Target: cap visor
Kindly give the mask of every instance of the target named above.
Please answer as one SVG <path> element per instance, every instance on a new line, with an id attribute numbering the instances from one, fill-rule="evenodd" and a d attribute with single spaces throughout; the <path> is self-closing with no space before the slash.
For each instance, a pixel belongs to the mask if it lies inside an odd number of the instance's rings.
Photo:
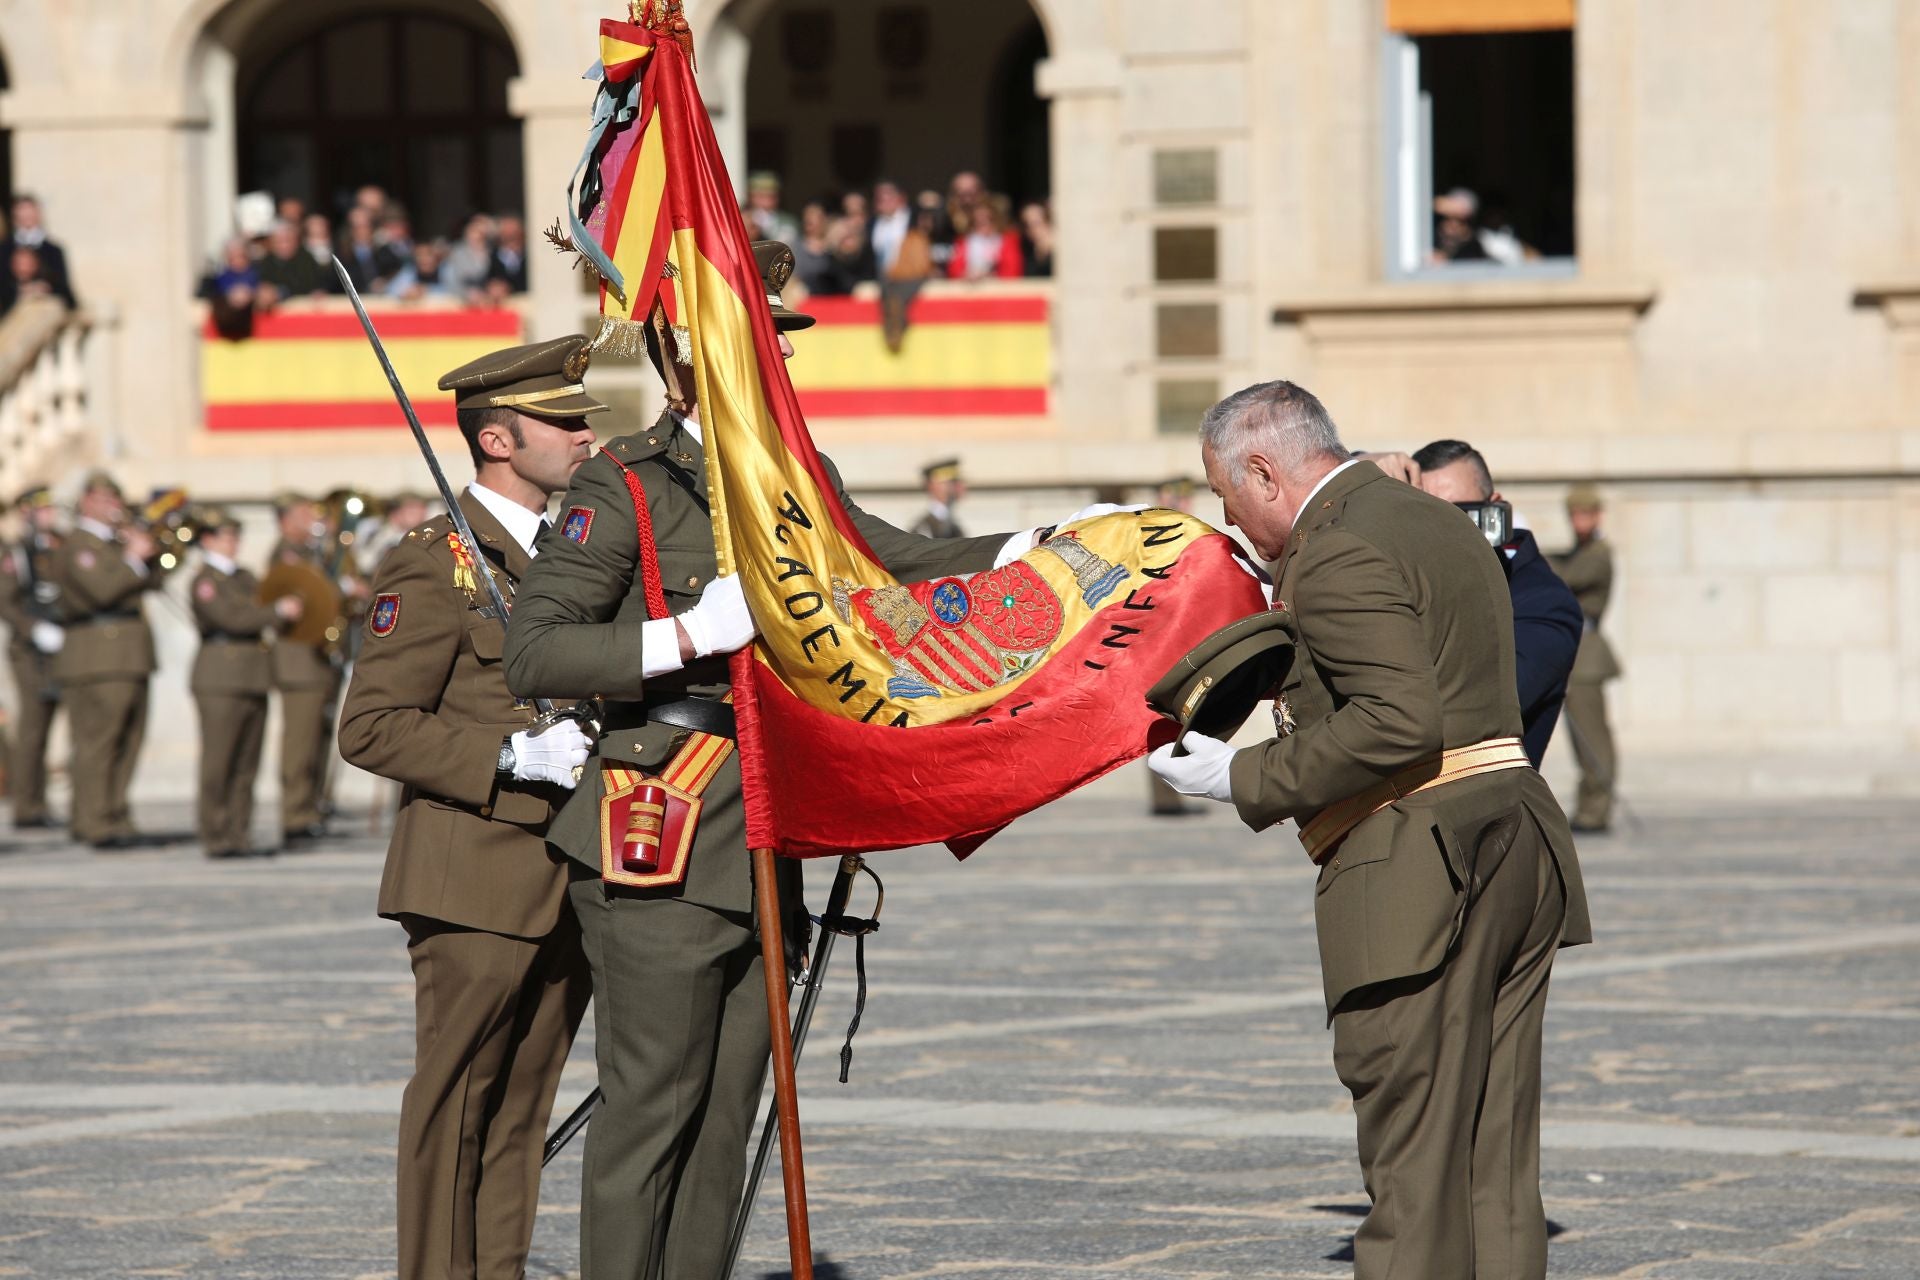
<path id="1" fill-rule="evenodd" d="M 772 315 L 778 331 L 784 332 L 802 330 L 813 326 L 816 322 L 816 318 L 810 315 L 796 312 L 781 307 L 772 309 Z"/>
<path id="2" fill-rule="evenodd" d="M 608 406 L 594 398 L 583 393 L 551 400 L 513 406 L 517 411 L 551 420 L 577 417 L 588 414 L 607 411 Z"/>

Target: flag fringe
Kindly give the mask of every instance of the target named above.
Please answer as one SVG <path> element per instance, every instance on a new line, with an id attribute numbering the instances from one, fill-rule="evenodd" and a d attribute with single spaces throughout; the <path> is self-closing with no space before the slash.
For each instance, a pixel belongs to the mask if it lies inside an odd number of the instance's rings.
<path id="1" fill-rule="evenodd" d="M 636 358 L 644 354 L 644 324 L 631 320 L 608 315 L 603 317 L 599 332 L 588 345 L 588 349 L 596 354 L 604 352 L 614 356 Z"/>

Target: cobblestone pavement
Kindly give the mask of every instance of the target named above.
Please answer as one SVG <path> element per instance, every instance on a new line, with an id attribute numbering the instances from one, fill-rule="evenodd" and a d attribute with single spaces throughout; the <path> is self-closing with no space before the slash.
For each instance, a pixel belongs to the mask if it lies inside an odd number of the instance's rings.
<path id="1" fill-rule="evenodd" d="M 962 866 L 933 851 L 884 856 L 885 926 L 868 944 L 872 992 L 849 1086 L 835 1082 L 836 1047 L 852 1001 L 851 947 L 837 953 L 801 1082 L 816 1244 L 822 1280 L 1340 1276 L 1364 1199 L 1319 1000 L 1308 871 L 1291 837 L 1250 835 L 1223 810 L 1172 821 L 1144 817 L 1144 783 L 1130 773 L 1022 821 Z M 313 853 L 256 864 L 209 864 L 188 845 L 104 857 L 49 837 L 0 835 L 0 1276 L 373 1277 L 392 1275 L 391 1131 L 410 1056 L 410 986 L 397 927 L 372 916 L 383 841 L 356 833 Z M 1554 1276 L 1706 1280 L 1916 1276 L 1920 1260 L 1920 807 L 1851 803 L 1841 809 L 1669 810 L 1583 848 L 1601 944 L 1561 954 L 1548 1023 L 1545 1177 Z M 549 1170 L 530 1276 L 569 1276 L 577 1264 L 578 1144 Z M 786 1269 L 775 1172 L 741 1274 L 773 1277 Z M 561 1111 L 592 1086 L 591 1046 L 583 1041 L 569 1070 Z"/>

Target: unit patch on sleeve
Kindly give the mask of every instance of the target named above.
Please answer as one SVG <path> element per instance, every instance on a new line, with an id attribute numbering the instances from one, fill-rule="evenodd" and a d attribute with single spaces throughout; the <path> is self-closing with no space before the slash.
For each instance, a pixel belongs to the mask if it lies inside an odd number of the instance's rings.
<path id="1" fill-rule="evenodd" d="M 216 586 L 210 579 L 202 578 L 196 584 L 194 590 L 195 598 L 204 603 L 211 603 L 216 597 Z"/>
<path id="2" fill-rule="evenodd" d="M 400 593 L 384 593 L 377 595 L 368 616 L 368 628 L 371 635 L 382 638 L 391 635 L 397 627 L 400 614 L 401 598 Z"/>
<path id="3" fill-rule="evenodd" d="M 595 513 L 595 508 L 581 506 L 569 507 L 561 527 L 562 534 L 565 538 L 584 545 L 588 540 Z"/>

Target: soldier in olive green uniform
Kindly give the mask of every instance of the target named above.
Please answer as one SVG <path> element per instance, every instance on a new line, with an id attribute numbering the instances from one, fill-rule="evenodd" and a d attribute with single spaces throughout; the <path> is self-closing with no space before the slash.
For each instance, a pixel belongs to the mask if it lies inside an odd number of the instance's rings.
<path id="1" fill-rule="evenodd" d="M 928 510 L 911 526 L 910 531 L 922 537 L 941 539 L 960 538 L 966 536 L 954 516 L 954 508 L 966 491 L 959 460 L 955 457 L 930 463 L 922 469 L 923 485 L 928 501 Z"/>
<path id="2" fill-rule="evenodd" d="M 59 693 L 53 672 L 53 661 L 64 641 L 57 583 L 54 577 L 54 555 L 61 541 L 53 525 L 58 513 L 48 488 L 38 486 L 21 494 L 15 505 L 23 525 L 18 543 L 0 547 L 0 620 L 9 628 L 9 658 L 15 688 L 12 751 L 8 768 L 13 826 L 17 829 L 49 828 L 56 825 L 47 808 L 47 755 L 52 723 L 59 706 Z"/>
<path id="3" fill-rule="evenodd" d="M 1600 531 L 1602 504 L 1597 487 L 1585 483 L 1570 490 L 1566 505 L 1576 544 L 1564 555 L 1552 558 L 1554 567 L 1577 598 L 1586 622 L 1569 681 L 1563 710 L 1568 722 L 1581 774 L 1572 826 L 1576 832 L 1603 832 L 1609 827 L 1617 777 L 1617 757 L 1606 705 L 1605 684 L 1623 674 L 1620 663 L 1600 627 L 1613 588 L 1614 553 Z"/>
<path id="4" fill-rule="evenodd" d="M 718 1273 L 744 1180 L 745 1151 L 770 1049 L 737 755 L 730 755 L 706 790 L 685 882 L 667 888 L 623 888 L 600 881 L 602 765 L 658 771 L 685 737 L 684 725 L 732 736 L 726 656 L 756 634 L 736 578 L 719 578 L 707 500 L 707 460 L 687 374 L 655 330 L 656 364 L 668 372 L 670 409 L 650 429 L 613 440 L 576 474 L 561 507 L 558 527 L 522 583 L 506 645 L 508 685 L 523 696 L 582 697 L 598 694 L 610 699 L 595 761 L 550 830 L 549 839 L 578 862 L 571 894 L 593 970 L 597 1063 L 605 1100 L 588 1132 L 582 1208 L 582 1271 L 597 1280 L 713 1277 Z M 878 557 L 903 581 L 988 568 L 1001 552 L 1031 547 L 1033 533 L 941 542 L 918 538 L 866 514 L 841 495 L 849 514 Z M 622 468 L 638 476 L 652 519 L 669 618 L 648 619 L 634 509 Z M 769 294 L 777 297 L 793 266 L 787 246 L 764 242 L 754 247 Z M 811 318 L 775 307 L 783 352 L 791 353 L 784 332 L 811 325 Z M 798 909 L 797 866 L 783 865 L 787 910 Z"/>
<path id="5" fill-rule="evenodd" d="M 271 681 L 268 629 L 299 617 L 301 602 L 291 595 L 262 605 L 256 576 L 236 563 L 240 534 L 240 521 L 218 510 L 206 516 L 198 543 L 203 563 L 191 586 L 192 613 L 202 638 L 189 683 L 200 715 L 201 743 L 197 820 L 200 840 L 209 858 L 247 857 L 257 852 L 251 845 L 253 789 L 260 762 Z"/>
<path id="6" fill-rule="evenodd" d="M 1360 1160 L 1373 1208 L 1355 1235 L 1355 1276 L 1537 1280 L 1546 1273 L 1546 1225 L 1539 1192 L 1538 1140 L 1542 1019 L 1553 955 L 1558 946 L 1591 940 L 1580 874 L 1566 820 L 1521 746 L 1511 607 L 1503 570 L 1478 529 L 1449 504 L 1389 479 L 1371 462 L 1350 459 L 1322 405 L 1299 387 L 1281 381 L 1248 388 L 1211 409 L 1200 428 L 1209 481 L 1262 557 L 1280 559 L 1275 595 L 1295 652 L 1274 704 L 1279 737 L 1242 751 L 1194 732 L 1150 754 L 1150 765 L 1180 791 L 1230 802 L 1256 831 L 1292 817 L 1319 868 L 1314 908 L 1337 1071 L 1354 1098 Z"/>
<path id="7" fill-rule="evenodd" d="M 289 849 L 309 844 L 325 834 L 322 793 L 327 753 L 331 752 L 330 712 L 339 694 L 340 670 L 327 643 L 302 643 L 284 637 L 271 648 L 272 685 L 280 696 L 282 723 L 280 762 L 282 835 Z M 272 555 L 272 563 L 301 565 L 322 576 L 330 576 L 317 542 L 319 511 L 314 501 L 296 494 L 280 494 L 274 502 L 281 535 Z"/>
<path id="8" fill-rule="evenodd" d="M 70 771 L 73 790 L 72 834 L 101 851 L 123 849 L 141 842 L 129 813 L 128 789 L 145 731 L 149 677 L 156 667 L 153 638 L 143 611 L 143 595 L 160 584 L 151 566 L 158 549 L 150 534 L 127 523 L 127 509 L 117 484 L 102 472 L 89 475 L 79 500 L 76 524 L 55 556 L 54 578 L 60 590 L 67 631 L 53 668 L 68 712 L 73 749 Z"/>
<path id="9" fill-rule="evenodd" d="M 589 753 L 589 738 L 571 719 L 534 732 L 535 710 L 508 692 L 501 661 L 506 629 L 449 517 L 439 516 L 413 529 L 381 562 L 339 734 L 345 760 L 405 786 L 378 899 L 379 912 L 405 926 L 416 986 L 416 1061 L 401 1107 L 397 1184 L 399 1271 L 402 1280 L 515 1280 L 524 1275 L 538 1197 L 543 1140 L 557 1085 L 590 991 L 578 928 L 565 900 L 569 871 L 542 836 Z M 584 339 L 576 337 L 492 353 L 446 376 L 441 387 L 458 387 L 457 417 L 476 464 L 476 479 L 458 499 L 503 595 L 511 602 L 535 555 L 548 499 L 589 455 L 594 437 L 584 415 L 605 407 L 581 393 L 521 401 L 557 384 L 568 361 L 585 364 Z"/>

